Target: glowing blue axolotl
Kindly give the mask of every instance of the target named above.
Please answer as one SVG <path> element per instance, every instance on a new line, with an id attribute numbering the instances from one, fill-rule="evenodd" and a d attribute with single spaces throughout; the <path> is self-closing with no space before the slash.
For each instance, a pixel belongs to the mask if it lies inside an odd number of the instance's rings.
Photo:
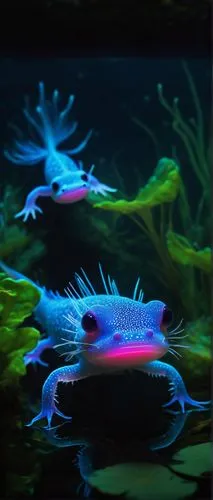
<path id="1" fill-rule="evenodd" d="M 76 363 L 65 365 L 54 370 L 48 377 L 43 386 L 42 393 L 42 408 L 39 414 L 31 420 L 30 425 L 43 418 L 47 418 L 49 429 L 54 413 L 64 418 L 68 418 L 56 407 L 56 398 L 57 386 L 59 382 L 73 382 L 92 376 L 111 373 L 128 369 L 136 369 L 155 376 L 163 376 L 169 379 L 172 399 L 164 406 L 168 406 L 178 401 L 184 413 L 186 403 L 201 408 L 210 402 L 197 402 L 188 395 L 183 381 L 177 370 L 172 366 L 159 360 L 168 352 L 175 354 L 174 347 L 179 346 L 178 337 L 179 332 L 178 327 L 165 334 L 166 330 L 172 321 L 172 313 L 163 302 L 156 300 L 144 303 L 142 291 L 139 290 L 139 278 L 135 286 L 132 299 L 120 295 L 115 282 L 108 276 L 107 281 L 100 266 L 101 277 L 104 288 L 104 294 L 96 294 L 94 287 L 82 269 L 82 276 L 75 274 L 78 290 L 71 283 L 66 291 L 68 296 L 64 298 L 40 287 L 41 299 L 35 310 L 35 317 L 45 330 L 47 337 L 38 342 L 34 350 L 27 354 L 25 362 L 40 362 L 40 355 L 45 348 L 56 348 L 58 352 L 67 356 L 66 361 L 70 360 L 73 356 L 77 357 Z M 28 279 L 1 263 L 1 268 L 15 279 Z"/>
<path id="2" fill-rule="evenodd" d="M 66 106 L 60 113 L 58 109 L 59 94 L 58 90 L 53 91 L 52 102 L 45 100 L 45 91 L 43 82 L 39 82 L 39 102 L 34 111 L 30 111 L 28 100 L 26 102 L 26 106 L 23 111 L 28 123 L 37 135 L 42 144 L 41 146 L 33 140 L 15 140 L 14 148 L 10 150 L 5 150 L 4 154 L 7 159 L 18 165 L 34 165 L 40 161 L 45 160 L 44 174 L 47 185 L 37 187 L 31 191 L 27 197 L 24 208 L 15 217 L 23 217 L 24 222 L 31 216 L 36 220 L 36 212 L 43 213 L 41 208 L 35 203 L 39 197 L 50 197 L 56 202 L 62 204 L 67 204 L 76 202 L 86 198 L 89 193 L 91 192 L 105 196 L 107 192 L 115 192 L 117 190 L 99 182 L 97 178 L 93 176 L 94 165 L 92 165 L 89 171 L 85 172 L 81 161 L 74 161 L 72 156 L 81 152 L 86 146 L 92 134 L 92 129 L 87 135 L 83 141 L 76 147 L 70 150 L 58 151 L 59 145 L 70 137 L 76 130 L 77 126 L 77 122 L 68 123 L 67 119 L 74 100 L 74 96 L 70 95 Z"/>

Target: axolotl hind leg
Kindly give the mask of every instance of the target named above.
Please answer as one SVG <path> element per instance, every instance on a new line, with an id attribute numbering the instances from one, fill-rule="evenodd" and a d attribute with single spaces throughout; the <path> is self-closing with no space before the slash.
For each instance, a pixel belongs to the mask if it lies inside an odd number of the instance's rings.
<path id="1" fill-rule="evenodd" d="M 58 401 L 56 400 L 57 384 L 60 382 L 65 382 L 65 383 L 77 381 L 88 376 L 88 374 L 82 373 L 82 369 L 79 362 L 78 364 L 61 367 L 53 371 L 48 377 L 43 386 L 42 393 L 42 407 L 40 413 L 35 417 L 32 420 L 27 426 L 30 426 L 40 419 L 46 418 L 48 423 L 47 428 L 51 428 L 51 423 L 53 415 L 56 414 L 61 417 L 67 419 L 71 419 L 71 417 L 66 416 L 61 412 L 57 408 L 55 404 Z"/>
<path id="2" fill-rule="evenodd" d="M 178 371 L 172 366 L 166 363 L 159 361 L 154 361 L 143 365 L 137 369 L 149 374 L 156 376 L 163 376 L 168 378 L 170 386 L 170 390 L 172 394 L 171 400 L 163 406 L 167 407 L 171 405 L 176 402 L 180 404 L 182 412 L 185 413 L 185 405 L 186 403 L 190 405 L 201 409 L 205 409 L 205 405 L 209 405 L 212 401 L 197 401 L 191 398 L 188 394 L 184 383 Z"/>

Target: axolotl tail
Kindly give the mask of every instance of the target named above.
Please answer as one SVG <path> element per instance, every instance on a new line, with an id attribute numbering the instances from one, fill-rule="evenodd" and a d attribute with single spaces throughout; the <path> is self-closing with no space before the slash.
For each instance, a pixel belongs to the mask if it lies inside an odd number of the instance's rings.
<path id="1" fill-rule="evenodd" d="M 19 280 L 21 279 L 29 282 L 32 284 L 41 291 L 41 288 L 29 278 L 15 270 L 6 265 L 3 261 L 0 261 L 0 268 L 11 278 L 15 280 Z"/>

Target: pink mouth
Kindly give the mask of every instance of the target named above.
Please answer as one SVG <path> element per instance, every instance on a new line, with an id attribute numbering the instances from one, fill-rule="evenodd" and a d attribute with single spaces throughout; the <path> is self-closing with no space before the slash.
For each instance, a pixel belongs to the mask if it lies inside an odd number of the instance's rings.
<path id="1" fill-rule="evenodd" d="M 133 366 L 151 361 L 158 359 L 164 355 L 165 353 L 164 349 L 160 346 L 139 344 L 130 344 L 126 346 L 114 348 L 102 354 L 97 356 L 97 352 L 94 358 L 94 363 L 107 366 Z"/>
<path id="2" fill-rule="evenodd" d="M 85 187 L 80 187 L 80 188 L 68 191 L 59 196 L 56 201 L 59 203 L 66 204 L 73 203 L 81 200 L 85 198 L 87 195 L 89 191 L 89 189 Z"/>

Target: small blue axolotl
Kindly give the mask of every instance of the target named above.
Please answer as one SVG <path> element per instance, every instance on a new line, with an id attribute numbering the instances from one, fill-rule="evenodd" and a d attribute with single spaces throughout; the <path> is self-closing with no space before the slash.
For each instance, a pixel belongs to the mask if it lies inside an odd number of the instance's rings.
<path id="1" fill-rule="evenodd" d="M 172 321 L 172 313 L 163 302 L 156 299 L 144 304 L 142 292 L 139 288 L 139 278 L 135 286 L 132 298 L 123 297 L 119 293 L 116 283 L 108 276 L 107 281 L 100 266 L 101 277 L 104 288 L 104 294 L 96 294 L 94 287 L 82 269 L 82 276 L 76 273 L 77 290 L 71 283 L 65 292 L 69 295 L 65 298 L 36 285 L 41 293 L 41 299 L 35 310 L 35 317 L 45 330 L 47 337 L 39 341 L 35 349 L 26 355 L 25 363 L 36 362 L 44 364 L 40 359 L 41 353 L 47 348 L 54 348 L 61 354 L 67 356 L 66 361 L 71 360 L 74 355 L 77 359 L 76 363 L 65 365 L 54 370 L 48 377 L 43 386 L 42 393 L 42 408 L 39 414 L 31 420 L 30 425 L 43 418 L 47 418 L 47 429 L 51 426 L 52 416 L 56 414 L 66 419 L 72 418 L 64 415 L 56 406 L 56 397 L 58 382 L 73 382 L 92 376 L 122 371 L 126 369 L 136 369 L 154 376 L 163 376 L 168 378 L 173 398 L 164 406 L 168 406 L 178 401 L 184 413 L 186 403 L 201 408 L 210 402 L 199 402 L 191 398 L 188 394 L 181 376 L 173 366 L 159 360 L 168 352 L 175 354 L 174 347 L 179 346 L 178 337 L 179 332 L 178 327 L 165 334 Z M 0 262 L 1 268 L 11 277 L 15 279 L 28 279 L 19 273 Z"/>
<path id="2" fill-rule="evenodd" d="M 86 172 L 81 161 L 74 161 L 72 156 L 81 152 L 86 146 L 92 134 L 92 130 L 90 130 L 84 140 L 76 147 L 70 150 L 58 151 L 59 145 L 69 138 L 76 130 L 78 124 L 75 122 L 68 123 L 67 119 L 74 100 L 74 96 L 70 95 L 66 106 L 60 113 L 58 108 L 59 94 L 58 90 L 53 91 L 52 102 L 45 100 L 45 95 L 44 82 L 39 82 L 39 102 L 34 111 L 30 111 L 28 100 L 26 102 L 26 106 L 23 110 L 25 116 L 29 124 L 41 142 L 42 146 L 33 140 L 16 140 L 11 151 L 5 149 L 4 154 L 7 159 L 18 165 L 34 165 L 43 160 L 45 160 L 44 174 L 47 185 L 37 187 L 31 191 L 27 197 L 23 210 L 16 214 L 14 218 L 23 217 L 24 222 L 31 216 L 36 220 L 36 212 L 43 213 L 41 208 L 36 204 L 38 197 L 50 197 L 56 202 L 62 204 L 67 204 L 76 202 L 85 199 L 90 192 L 106 196 L 106 192 L 115 192 L 118 190 L 99 182 L 97 178 L 93 175 L 94 165 Z"/>

